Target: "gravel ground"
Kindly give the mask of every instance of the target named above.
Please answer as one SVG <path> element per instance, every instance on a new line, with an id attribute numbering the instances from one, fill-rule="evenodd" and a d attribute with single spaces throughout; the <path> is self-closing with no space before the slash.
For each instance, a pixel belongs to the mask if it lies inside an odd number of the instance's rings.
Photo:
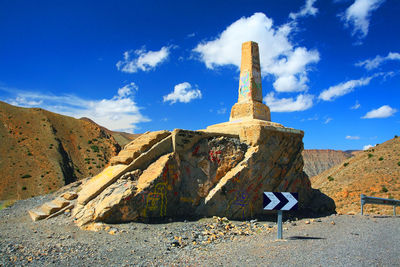
<path id="1" fill-rule="evenodd" d="M 16 202 L 13 206 L 0 211 L 0 266 L 96 266 L 100 265 L 109 266 L 168 266 L 172 265 L 179 266 L 280 266 L 284 265 L 297 266 L 400 266 L 400 217 L 387 216 L 335 215 L 311 219 L 304 218 L 288 220 L 284 223 L 283 240 L 276 241 L 276 224 L 270 221 L 232 221 L 222 218 L 209 218 L 192 221 L 174 221 L 156 224 L 134 223 L 109 225 L 101 225 L 102 229 L 96 232 L 79 230 L 73 223 L 67 213 L 46 221 L 32 222 L 26 211 L 51 199 L 51 196 L 42 196 Z"/>

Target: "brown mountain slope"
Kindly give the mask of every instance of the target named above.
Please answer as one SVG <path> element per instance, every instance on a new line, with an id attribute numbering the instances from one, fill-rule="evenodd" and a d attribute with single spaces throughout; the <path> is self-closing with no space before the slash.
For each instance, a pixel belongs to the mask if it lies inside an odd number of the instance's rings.
<path id="1" fill-rule="evenodd" d="M 308 150 L 303 150 L 302 154 L 304 162 L 304 170 L 306 174 L 310 177 L 315 176 L 332 167 L 351 157 L 352 155 L 351 153 L 344 151 L 337 150 L 321 149 L 310 149 Z"/>
<path id="2" fill-rule="evenodd" d="M 84 120 L 96 125 L 99 127 L 114 138 L 121 147 L 123 147 L 127 144 L 141 135 L 142 134 L 135 134 L 123 132 L 111 131 L 104 127 L 99 125 L 89 118 L 83 117 L 79 119 L 82 120 Z"/>
<path id="3" fill-rule="evenodd" d="M 69 183 L 98 173 L 103 167 L 107 165 L 110 158 L 118 153 L 120 146 L 108 131 L 91 122 L 57 114 L 38 108 L 22 108 L 13 106 L 0 101 L 0 199 L 22 199 L 37 195 L 45 194 Z"/>
<path id="4" fill-rule="evenodd" d="M 336 166 L 316 176 L 311 179 L 312 187 L 320 190 L 335 200 L 337 211 L 342 213 L 353 212 L 360 212 L 360 193 L 370 196 L 400 199 L 400 138 L 395 138 L 376 146 L 368 150 L 356 153 L 354 157 L 349 159 L 342 164 Z M 389 206 L 373 205 L 366 205 L 367 212 L 391 213 L 393 208 Z"/>

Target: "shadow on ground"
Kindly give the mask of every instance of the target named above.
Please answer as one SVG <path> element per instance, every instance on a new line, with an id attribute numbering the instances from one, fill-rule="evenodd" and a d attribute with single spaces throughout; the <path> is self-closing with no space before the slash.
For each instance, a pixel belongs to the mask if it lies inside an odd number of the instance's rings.
<path id="1" fill-rule="evenodd" d="M 286 238 L 289 240 L 312 240 L 327 239 L 325 238 L 317 237 L 301 236 L 293 236 Z"/>
<path id="2" fill-rule="evenodd" d="M 294 221 L 299 219 L 308 218 L 319 218 L 328 216 L 336 213 L 335 209 L 336 209 L 335 203 L 333 199 L 316 189 L 312 189 L 313 191 L 312 195 L 308 204 L 304 207 L 296 211 L 283 211 L 283 221 Z M 198 221 L 206 217 L 188 216 L 186 217 L 173 217 L 151 218 L 143 218 L 142 221 L 136 221 L 139 222 L 151 224 L 162 224 L 176 222 Z M 262 213 L 251 217 L 247 217 L 241 220 L 239 219 L 235 219 L 232 221 L 251 221 L 253 220 L 261 222 L 271 222 L 276 223 L 277 219 L 277 211 L 262 211 Z M 224 215 L 219 215 L 220 217 L 224 217 Z M 212 219 L 212 216 L 208 217 Z M 115 222 L 118 223 L 123 223 L 121 222 Z"/>

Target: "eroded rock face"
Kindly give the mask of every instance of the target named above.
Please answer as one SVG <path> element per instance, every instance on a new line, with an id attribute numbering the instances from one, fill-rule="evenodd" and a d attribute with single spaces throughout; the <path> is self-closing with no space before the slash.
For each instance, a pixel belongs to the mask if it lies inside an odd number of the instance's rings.
<path id="1" fill-rule="evenodd" d="M 82 226 L 99 221 L 109 223 L 143 220 L 148 218 L 173 217 L 208 216 L 216 215 L 239 219 L 248 218 L 262 213 L 262 195 L 264 191 L 282 191 L 299 192 L 300 200 L 300 207 L 306 205 L 311 194 L 311 189 L 309 180 L 302 170 L 303 164 L 301 153 L 303 147 L 302 135 L 270 129 L 259 126 L 246 129 L 239 136 L 193 131 L 175 130 L 172 134 L 173 150 L 162 155 L 144 169 L 137 169 L 126 173 L 119 178 L 95 197 L 85 204 L 78 204 L 73 211 L 77 224 Z"/>
<path id="2" fill-rule="evenodd" d="M 304 150 L 302 153 L 304 162 L 304 171 L 310 178 L 319 174 L 326 170 L 331 168 L 341 163 L 345 160 L 350 158 L 353 156 L 350 152 L 343 151 L 323 149 L 319 150 L 313 149 L 308 150 Z"/>

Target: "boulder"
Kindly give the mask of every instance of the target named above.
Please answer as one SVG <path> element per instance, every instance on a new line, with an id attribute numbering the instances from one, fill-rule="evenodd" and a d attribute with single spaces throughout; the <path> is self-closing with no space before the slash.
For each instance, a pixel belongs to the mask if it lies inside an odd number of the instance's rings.
<path id="1" fill-rule="evenodd" d="M 299 192 L 300 207 L 306 206 L 312 194 L 309 178 L 302 172 L 303 164 L 301 153 L 303 148 L 302 137 L 302 132 L 277 130 L 272 127 L 250 126 L 242 131 L 241 136 L 214 132 L 179 130 L 174 130 L 171 135 L 172 141 L 172 150 L 160 156 L 148 164 L 122 175 L 87 202 L 80 202 L 81 195 L 85 193 L 85 187 L 80 193 L 78 200 L 79 205 L 74 208 L 75 221 L 80 226 L 86 226 L 96 222 L 114 223 L 132 221 L 141 221 L 153 218 L 171 217 L 180 218 L 185 217 L 222 216 L 232 219 L 244 219 L 253 217 L 263 213 L 262 200 L 263 191 L 282 191 Z M 161 141 L 148 150 L 158 150 L 156 146 L 163 146 Z M 85 185 L 93 189 L 95 183 L 90 181 Z M 101 178 L 92 178 L 95 182 Z"/>

